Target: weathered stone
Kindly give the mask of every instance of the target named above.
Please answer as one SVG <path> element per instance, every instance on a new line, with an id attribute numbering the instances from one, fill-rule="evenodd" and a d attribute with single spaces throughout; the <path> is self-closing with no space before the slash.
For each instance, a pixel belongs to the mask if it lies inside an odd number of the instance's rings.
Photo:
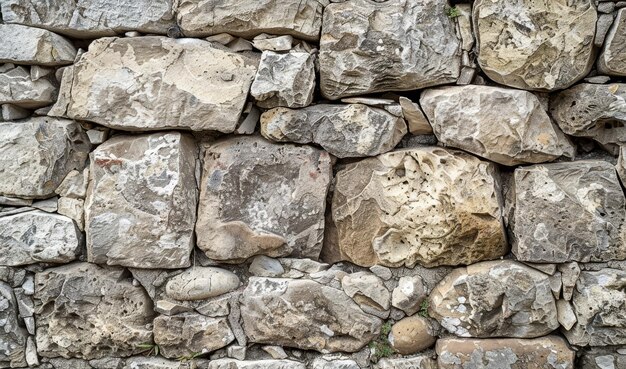
<path id="1" fill-rule="evenodd" d="M 64 197 L 60 197 L 58 201 L 58 208 L 57 210 L 58 214 L 63 215 L 73 220 L 80 231 L 84 231 L 84 200 Z"/>
<path id="2" fill-rule="evenodd" d="M 519 262 L 508 260 L 499 260 L 480 263 L 456 269 L 442 280 L 430 294 L 429 315 L 437 319 L 448 331 L 462 337 L 505 337 L 532 338 L 547 334 L 558 328 L 556 305 L 549 284 L 548 276 Z"/>
<path id="3" fill-rule="evenodd" d="M 79 199 L 84 199 L 86 195 L 87 188 L 89 176 L 89 170 L 85 168 L 82 172 L 75 170 L 70 171 L 57 188 L 55 192 L 62 197 L 65 197 Z"/>
<path id="4" fill-rule="evenodd" d="M 10 286 L 0 281 L 0 367 L 5 368 L 16 368 L 26 366 L 25 351 L 28 334 L 25 329 L 19 326 L 17 302 Z"/>
<path id="5" fill-rule="evenodd" d="M 306 369 L 305 363 L 289 360 L 258 360 L 242 361 L 231 359 L 217 359 L 209 362 L 208 369 Z"/>
<path id="6" fill-rule="evenodd" d="M 57 88 L 49 81 L 45 79 L 41 79 L 35 80 L 31 79 L 30 73 L 23 66 L 18 66 L 0 74 L 0 104 L 12 104 L 16 106 L 27 108 L 36 108 L 48 105 L 54 102 L 56 99 Z"/>
<path id="7" fill-rule="evenodd" d="M 336 184 L 332 202 L 332 214 L 333 228 L 329 229 L 324 255 L 326 262 L 346 260 L 365 267 L 378 264 L 392 267 L 421 265 L 428 266 L 468 264 L 478 261 L 500 257 L 508 251 L 501 219 L 502 204 L 495 166 L 463 152 L 432 147 L 424 147 L 393 152 L 347 165 L 336 174 Z"/>
<path id="8" fill-rule="evenodd" d="M 166 294 L 171 298 L 178 300 L 201 300 L 221 295 L 231 291 L 239 287 L 240 281 L 237 275 L 227 270 L 215 267 L 194 267 L 182 273 L 175 276 L 167 282 L 166 289 Z"/>
<path id="9" fill-rule="evenodd" d="M 570 263 L 560 264 L 558 267 L 560 273 L 563 286 L 563 299 L 567 300 L 571 300 L 576 283 L 580 274 L 581 270 L 579 266 L 575 261 Z"/>
<path id="10" fill-rule="evenodd" d="M 568 331 L 563 332 L 570 344 L 583 346 L 588 345 L 594 346 L 615 345 L 621 345 L 626 344 L 626 271 L 617 269 L 605 268 L 598 271 L 582 271 L 577 281 L 572 300 L 573 308 L 577 321 L 575 325 Z"/>
<path id="11" fill-rule="evenodd" d="M 399 100 L 402 110 L 402 114 L 407 123 L 409 133 L 416 135 L 427 134 L 433 134 L 433 129 L 428 120 L 425 116 L 421 108 L 418 104 L 413 102 L 405 97 L 400 97 Z"/>
<path id="12" fill-rule="evenodd" d="M 116 136 L 98 147 L 91 155 L 90 171 L 92 180 L 89 185 L 85 207 L 88 258 L 90 262 L 141 268 L 177 268 L 190 266 L 189 256 L 194 246 L 193 236 L 197 198 L 195 170 L 197 150 L 193 137 L 176 132 L 167 132 L 136 136 Z"/>
<path id="13" fill-rule="evenodd" d="M 0 107 L 0 121 L 12 121 L 21 119 L 26 118 L 31 115 L 31 112 L 28 110 L 12 104 L 2 104 Z"/>
<path id="14" fill-rule="evenodd" d="M 409 0 L 393 0 L 380 3 L 366 0 L 357 0 L 330 4 L 325 8 L 320 46 L 320 85 L 323 96 L 332 99 L 378 92 L 412 90 L 453 82 L 458 78 L 460 70 L 460 41 L 456 35 L 454 21 L 446 15 L 447 1 L 441 0 L 429 0 L 417 2 Z"/>
<path id="15" fill-rule="evenodd" d="M 80 251 L 82 236 L 71 219 L 61 215 L 47 213 L 42 211 L 30 211 L 0 218 L 0 238 L 3 250 L 0 254 L 0 265 L 17 266 L 38 263 L 66 263 L 76 259 Z"/>
<path id="16" fill-rule="evenodd" d="M 317 357 L 312 361 L 311 369 L 360 369 L 359 365 L 353 360 L 345 359 L 334 359 L 323 357 Z"/>
<path id="17" fill-rule="evenodd" d="M 72 64 L 75 58 L 77 51 L 69 40 L 52 32 L 43 29 L 14 24 L 0 24 L 0 42 L 3 46 L 0 50 L 0 63 L 34 64 L 52 66 Z M 3 16 L 6 0 L 1 1 Z"/>
<path id="18" fill-rule="evenodd" d="M 420 316 L 410 316 L 395 323 L 392 327 L 389 337 L 389 342 L 395 351 L 403 355 L 408 355 L 416 353 L 431 347 L 436 342 L 436 335 L 431 323 L 428 319 Z"/>
<path id="19" fill-rule="evenodd" d="M 160 316 L 154 319 L 154 342 L 159 346 L 161 354 L 167 358 L 172 358 L 189 357 L 199 352 L 210 352 L 223 347 L 234 340 L 234 336 L 229 326 L 226 318 L 211 318 L 195 313 L 185 313 L 180 315 L 170 316 Z"/>
<path id="20" fill-rule="evenodd" d="M 279 106 L 294 108 L 299 108 L 307 106 L 312 103 L 315 84 L 314 55 L 304 52 L 293 52 L 281 54 L 266 50 L 262 55 L 260 63 L 254 81 L 251 86 L 250 92 L 259 107 L 272 108 Z"/>
<path id="21" fill-rule="evenodd" d="M 252 262 L 249 268 L 249 273 L 255 276 L 266 277 L 278 277 L 284 273 L 284 269 L 279 261 L 275 259 L 268 257 L 264 255 L 259 255 L 254 257 Z"/>
<path id="22" fill-rule="evenodd" d="M 599 14 L 596 24 L 595 36 L 594 41 L 594 46 L 598 47 L 602 47 L 605 41 L 606 35 L 607 35 L 612 24 L 613 24 L 614 18 L 613 14 Z M 598 65 L 602 62 L 600 61 Z"/>
<path id="23" fill-rule="evenodd" d="M 421 304 L 427 296 L 427 294 L 422 277 L 415 275 L 417 276 L 406 276 L 399 278 L 397 287 L 392 291 L 392 306 L 402 310 L 409 316 L 414 314 L 419 311 Z"/>
<path id="24" fill-rule="evenodd" d="M 152 341 L 152 332 L 149 324 L 152 320 L 152 301 L 142 288 L 133 286 L 123 269 L 108 267 L 104 268 L 88 263 L 75 263 L 45 270 L 35 275 L 36 290 L 35 294 L 37 331 L 36 340 L 39 355 L 45 357 L 73 357 L 87 359 L 101 358 L 112 355 L 122 357 L 137 354 L 144 350 L 139 346 Z"/>
<path id="25" fill-rule="evenodd" d="M 121 369 L 183 369 L 179 360 L 168 360 L 158 357 L 133 357 L 128 359 L 127 359 Z M 113 367 L 109 369 L 116 369 L 119 367 Z"/>
<path id="26" fill-rule="evenodd" d="M 386 358 L 379 361 L 378 364 L 373 368 L 380 369 L 437 369 L 437 365 L 435 361 L 431 358 L 423 355 L 419 356 L 407 358 L 394 358 L 390 359 Z"/>
<path id="27" fill-rule="evenodd" d="M 345 276 L 341 281 L 341 286 L 345 293 L 360 305 L 368 306 L 381 311 L 390 309 L 391 295 L 381 279 L 373 274 L 365 272 L 358 272 Z"/>
<path id="28" fill-rule="evenodd" d="M 253 46 L 257 49 L 263 51 L 287 51 L 293 48 L 294 38 L 290 35 L 285 35 L 274 37 L 270 35 L 264 34 L 260 34 L 254 38 L 253 42 Z"/>
<path id="29" fill-rule="evenodd" d="M 363 313 L 356 303 L 351 300 L 343 291 L 308 280 L 297 280 L 251 277 L 248 285 L 243 294 L 241 310 L 244 330 L 251 342 L 274 344 L 305 349 L 311 349 L 323 352 L 334 352 L 339 351 L 356 352 L 377 335 L 381 326 L 381 320 L 373 316 Z"/>
<path id="30" fill-rule="evenodd" d="M 548 115 L 535 95 L 530 92 L 496 87 L 470 85 L 472 86 L 445 87 L 427 90 L 421 93 L 420 103 L 429 120 L 438 139 L 444 145 L 462 149 L 504 165 L 515 165 L 525 163 L 538 163 L 553 160 L 563 155 L 573 157 L 576 150 L 558 127 L 552 123 Z"/>
<path id="31" fill-rule="evenodd" d="M 262 350 L 266 352 L 274 359 L 286 359 L 288 356 L 285 351 L 281 346 L 271 346 L 267 345 L 269 346 L 264 346 L 263 345 Z"/>
<path id="32" fill-rule="evenodd" d="M 206 1 L 190 0 L 178 0 L 176 10 L 178 24 L 186 36 L 193 37 L 205 36 L 226 33 L 247 38 L 252 38 L 262 33 L 290 35 L 303 40 L 314 41 L 318 40 L 322 19 L 322 12 L 324 8 L 324 1 L 316 0 L 268 0 L 245 2 L 230 0 L 210 0 Z"/>
<path id="33" fill-rule="evenodd" d="M 582 160 L 582 161 L 558 163 L 521 167 L 515 170 L 513 191 L 515 208 L 510 224 L 512 237 L 512 250 L 519 260 L 534 262 L 551 263 L 621 260 L 626 258 L 626 232 L 625 221 L 626 215 L 625 200 L 614 166 L 607 162 L 596 160 Z"/>
<path id="34" fill-rule="evenodd" d="M 206 149 L 196 229 L 198 247 L 211 259 L 235 262 L 260 254 L 276 257 L 289 255 L 317 259 L 322 245 L 324 221 L 325 199 L 331 175 L 331 159 L 327 153 L 307 146 L 283 145 L 269 143 L 258 136 L 243 136 L 216 142 Z"/>
<path id="35" fill-rule="evenodd" d="M 445 338 L 437 341 L 436 349 L 438 356 L 438 369 L 489 368 L 541 369 L 574 369 L 575 352 L 571 350 L 563 339 L 557 336 L 547 336 L 534 339 L 467 339 Z"/>
<path id="36" fill-rule="evenodd" d="M 247 346 L 231 345 L 227 347 L 227 353 L 228 357 L 233 358 L 237 360 L 245 360 L 247 348 L 245 347 Z"/>
<path id="37" fill-rule="evenodd" d="M 587 350 L 583 351 L 578 362 L 579 368 L 584 369 L 621 369 L 626 368 L 626 348 L 618 346 L 616 347 L 593 347 Z"/>
<path id="38" fill-rule="evenodd" d="M 598 69 L 601 73 L 618 76 L 626 76 L 626 9 L 622 8 L 617 12 L 617 16 L 613 21 L 613 25 L 606 37 L 603 49 L 598 59 Z"/>
<path id="39" fill-rule="evenodd" d="M 616 165 L 616 170 L 621 181 L 622 185 L 626 185 L 626 145 L 622 146 L 620 146 L 619 152 L 619 156 L 618 161 Z"/>
<path id="40" fill-rule="evenodd" d="M 558 320 L 562 327 L 566 330 L 570 330 L 576 322 L 577 320 L 576 316 L 573 310 L 572 305 L 566 300 L 562 300 L 560 299 L 556 301 L 557 305 L 557 312 Z"/>
<path id="41" fill-rule="evenodd" d="M 158 130 L 167 129 L 216 130 L 222 132 L 232 132 L 237 126 L 256 68 L 245 58 L 237 54 L 217 48 L 205 41 L 190 39 L 176 39 L 155 36 L 132 38 L 100 38 L 91 43 L 88 51 L 70 68 L 64 72 L 59 99 L 48 115 L 65 116 L 94 122 L 111 128 L 127 130 Z"/>
<path id="42" fill-rule="evenodd" d="M 593 42 L 597 16 L 592 0 L 580 0 L 563 3 L 563 2 L 523 0 L 513 2 L 505 0 L 478 0 L 473 3 L 473 14 L 474 30 L 477 40 L 478 62 L 486 75 L 497 83 L 522 89 L 533 90 L 554 90 L 568 87 L 588 74 L 594 61 Z"/>
<path id="43" fill-rule="evenodd" d="M 263 136 L 271 140 L 281 142 L 312 143 L 318 144 L 331 154 L 339 158 L 373 156 L 392 150 L 407 132 L 404 120 L 378 108 L 372 108 L 362 104 L 337 105 L 319 104 L 307 108 L 294 110 L 286 108 L 276 108 L 261 114 L 261 132 Z"/>
<path id="44" fill-rule="evenodd" d="M 24 121 L 0 123 L 0 195 L 25 198 L 47 198 L 53 196 L 54 192 L 69 172 L 75 169 L 81 170 L 87 158 L 90 147 L 85 133 L 77 122 L 62 119 L 43 117 L 36 117 Z"/>

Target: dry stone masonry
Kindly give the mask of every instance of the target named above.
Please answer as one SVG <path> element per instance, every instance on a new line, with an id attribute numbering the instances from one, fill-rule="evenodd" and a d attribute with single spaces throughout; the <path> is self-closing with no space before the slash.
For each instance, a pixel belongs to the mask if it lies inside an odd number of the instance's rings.
<path id="1" fill-rule="evenodd" d="M 0 368 L 83 369 L 626 369 L 626 0 L 0 0 Z"/>

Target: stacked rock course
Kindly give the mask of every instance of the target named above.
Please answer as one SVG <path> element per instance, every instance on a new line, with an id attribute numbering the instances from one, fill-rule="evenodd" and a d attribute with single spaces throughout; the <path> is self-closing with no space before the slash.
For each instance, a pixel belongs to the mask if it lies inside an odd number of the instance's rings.
<path id="1" fill-rule="evenodd" d="M 0 0 L 0 368 L 98 369 L 626 369 L 626 0 L 132 0 Z"/>

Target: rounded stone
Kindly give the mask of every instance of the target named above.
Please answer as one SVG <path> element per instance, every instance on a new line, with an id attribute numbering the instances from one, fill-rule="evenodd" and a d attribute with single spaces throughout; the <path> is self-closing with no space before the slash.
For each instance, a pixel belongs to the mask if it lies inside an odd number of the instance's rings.
<path id="1" fill-rule="evenodd" d="M 432 346 L 436 340 L 436 336 L 429 320 L 420 316 L 412 316 L 402 319 L 393 325 L 390 335 L 389 340 L 395 351 L 403 355 L 407 355 L 419 352 Z"/>
<path id="2" fill-rule="evenodd" d="M 166 293 L 168 297 L 178 300 L 200 300 L 221 295 L 231 291 L 239 287 L 240 283 L 238 276 L 231 272 L 220 268 L 212 267 L 194 267 L 170 279 L 166 286 Z"/>

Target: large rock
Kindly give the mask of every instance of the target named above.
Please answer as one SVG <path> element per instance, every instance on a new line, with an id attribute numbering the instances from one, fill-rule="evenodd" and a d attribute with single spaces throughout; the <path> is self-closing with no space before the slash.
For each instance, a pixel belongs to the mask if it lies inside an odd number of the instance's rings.
<path id="1" fill-rule="evenodd" d="M 626 143 L 626 88 L 626 84 L 592 84 L 582 83 L 552 96 L 550 103 L 550 113 L 561 129 L 567 134 L 575 136 L 592 138 L 602 144 L 610 146 Z"/>
<path id="2" fill-rule="evenodd" d="M 514 185 L 512 189 L 514 200 L 514 211 L 510 223 L 512 239 L 512 250 L 519 260 L 531 262 L 552 263 L 621 260 L 626 259 L 626 201 L 614 166 L 608 162 L 596 160 L 584 160 L 572 162 L 555 163 L 516 168 L 514 176 Z"/>
<path id="3" fill-rule="evenodd" d="M 35 297 L 37 330 L 36 341 L 39 355 L 45 357 L 56 357 L 92 359 L 110 356 L 122 357 L 140 353 L 146 349 L 140 345 L 152 342 L 152 331 L 150 325 L 153 316 L 152 302 L 143 288 L 134 286 L 123 269 L 110 267 L 104 268 L 88 263 L 75 263 L 55 268 L 47 269 L 35 275 Z"/>
<path id="4" fill-rule="evenodd" d="M 142 268 L 182 268 L 190 265 L 189 257 L 194 245 L 193 233 L 196 218 L 197 194 L 195 171 L 197 156 L 197 148 L 192 137 L 178 132 L 170 132 L 135 136 L 116 136 L 98 147 L 91 155 L 90 169 L 91 177 L 85 204 L 88 261 L 96 263 Z"/>
<path id="5" fill-rule="evenodd" d="M 331 213 L 333 225 L 329 229 L 324 254 L 325 261 L 332 262 L 346 260 L 362 266 L 382 265 L 396 267 L 404 265 L 412 267 L 418 264 L 428 266 L 468 264 L 482 260 L 498 258 L 508 252 L 501 216 L 502 203 L 495 165 L 462 152 L 433 147 L 424 147 L 413 149 L 396 151 L 347 165 L 337 173 Z"/>
<path id="6" fill-rule="evenodd" d="M 601 73 L 618 76 L 626 76 L 626 47 L 623 45 L 626 45 L 626 9 L 620 9 L 617 13 L 617 17 L 613 20 L 613 25 L 606 37 L 602 52 L 598 59 L 598 68 Z"/>
<path id="7" fill-rule="evenodd" d="M 281 142 L 312 143 L 318 144 L 334 156 L 341 158 L 373 156 L 392 150 L 400 141 L 407 131 L 406 124 L 402 118 L 393 115 L 382 109 L 374 108 L 361 104 L 336 105 L 332 104 L 320 104 L 301 109 L 276 108 L 261 114 L 261 132 L 263 136 L 271 140 Z"/>
<path id="8" fill-rule="evenodd" d="M 172 299 L 185 301 L 190 300 L 201 300 L 221 295 L 238 288 L 241 283 L 237 275 L 227 270 L 215 267 L 203 267 L 195 266 L 180 274 L 175 276 L 166 283 L 166 294 Z"/>
<path id="9" fill-rule="evenodd" d="M 325 201 L 331 174 L 331 158 L 326 152 L 306 146 L 272 144 L 256 136 L 232 138 L 216 142 L 207 148 L 205 157 L 196 230 L 198 246 L 212 259 L 236 262 L 260 254 L 276 257 L 289 255 L 317 259 L 321 250 L 323 236 Z"/>
<path id="10" fill-rule="evenodd" d="M 25 352 L 26 342 L 28 335 L 27 331 L 21 326 L 18 317 L 18 305 L 12 289 L 10 286 L 0 281 L 0 368 L 13 368 L 26 367 Z"/>
<path id="11" fill-rule="evenodd" d="M 54 66 L 72 64 L 76 56 L 77 51 L 70 41 L 65 38 L 54 33 L 43 29 L 13 24 L 0 24 L 0 43 L 2 43 L 2 48 L 0 48 L 0 63 L 32 64 Z M 2 0 L 3 9 L 5 0 Z"/>
<path id="12" fill-rule="evenodd" d="M 251 342 L 273 344 L 325 352 L 356 352 L 377 335 L 381 326 L 381 320 L 364 312 L 341 290 L 326 286 L 310 280 L 296 280 L 273 278 L 251 277 L 242 298 L 241 313 L 245 332 Z"/>
<path id="13" fill-rule="evenodd" d="M 436 349 L 438 356 L 438 369 L 489 368 L 542 369 L 574 369 L 575 353 L 562 338 L 555 336 L 547 336 L 535 339 L 467 339 L 445 338 L 437 341 Z"/>
<path id="14" fill-rule="evenodd" d="M 247 97 L 256 69 L 249 60 L 235 53 L 218 48 L 206 41 L 190 39 L 176 39 L 155 36 L 151 37 L 116 38 L 100 38 L 91 43 L 87 52 L 69 69 L 64 72 L 59 99 L 48 115 L 65 116 L 94 122 L 112 128 L 127 130 L 160 130 L 169 128 L 199 130 L 216 130 L 222 132 L 232 132 L 236 127 Z"/>
<path id="15" fill-rule="evenodd" d="M 45 198 L 54 196 L 54 192 L 64 179 L 66 175 L 75 169 L 81 170 L 84 166 L 90 149 L 88 137 L 77 122 L 61 119 L 45 117 L 36 117 L 21 121 L 0 123 L 0 194 L 10 197 L 31 198 Z"/>
<path id="16" fill-rule="evenodd" d="M 327 98 L 334 99 L 349 96 L 388 91 L 414 90 L 436 85 L 454 82 L 459 77 L 461 57 L 460 42 L 455 32 L 455 22 L 445 14 L 449 3 L 444 0 L 427 0 L 423 1 L 403 0 L 393 0 L 382 2 L 377 2 L 366 0 L 356 0 L 337 3 L 332 3 L 325 8 L 320 47 L 320 85 L 322 93 Z"/>
<path id="17" fill-rule="evenodd" d="M 247 38 L 252 38 L 262 33 L 289 35 L 308 41 L 315 41 L 319 40 L 319 35 L 324 7 L 324 1 L 318 0 L 270 0 L 248 1 L 226 0 L 178 0 L 176 10 L 178 24 L 186 36 L 193 37 L 207 36 L 222 33 L 226 33 Z"/>
<path id="18" fill-rule="evenodd" d="M 502 337 L 533 338 L 547 334 L 559 327 L 555 301 L 550 287 L 549 276 L 537 270 L 515 261 L 506 260 L 479 263 L 456 269 L 444 278 L 433 290 L 430 296 L 429 315 L 439 321 L 444 328 L 460 337 Z"/>
<path id="19" fill-rule="evenodd" d="M 459 148 L 504 165 L 515 165 L 525 163 L 537 163 L 553 160 L 563 155 L 573 157 L 576 150 L 558 127 L 553 124 L 536 96 L 526 91 L 485 86 L 470 86 L 464 86 L 430 89 L 423 92 L 420 99 L 420 104 L 427 116 L 440 143 L 444 145 Z"/>
<path id="20" fill-rule="evenodd" d="M 297 361 L 289 360 L 251 360 L 243 361 L 225 358 L 223 359 L 218 359 L 209 361 L 208 369 L 306 369 L 305 364 Z"/>
<path id="21" fill-rule="evenodd" d="M 21 66 L 19 66 L 6 70 L 2 70 L 6 68 L 0 67 L 0 104 L 12 104 L 20 107 L 29 108 L 37 108 L 51 104 L 56 101 L 57 88 L 48 80 L 43 78 L 35 80 L 31 79 L 31 73 Z"/>
<path id="22" fill-rule="evenodd" d="M 17 23 L 46 29 L 76 38 L 96 38 L 104 36 L 110 36 L 127 31 L 135 30 L 140 32 L 165 34 L 168 28 L 175 23 L 172 8 L 172 0 L 136 0 L 130 1 L 108 0 L 48 0 L 44 2 L 36 0 L 0 0 L 0 7 L 4 22 L 9 23 Z"/>
<path id="23" fill-rule="evenodd" d="M 518 1 L 498 0 L 476 0 L 473 5 L 473 28 L 477 39 L 478 63 L 489 78 L 500 84 L 527 90 L 554 90 L 566 88 L 585 76 L 590 71 L 595 57 L 593 47 L 597 16 L 593 1 L 589 0 L 578 0 L 566 2 L 523 0 Z"/>
<path id="24" fill-rule="evenodd" d="M 66 263 L 75 259 L 79 253 L 82 240 L 82 236 L 75 224 L 70 218 L 37 210 L 37 211 L 19 213 L 14 215 L 0 217 L 0 236 L 3 251 L 0 255 L 0 265 L 17 266 L 38 263 Z"/>
<path id="25" fill-rule="evenodd" d="M 626 271 L 618 269 L 605 268 L 598 271 L 582 271 L 577 281 L 572 300 L 573 307 L 577 322 L 570 330 L 563 330 L 564 334 L 571 344 L 583 346 L 588 345 L 594 346 L 621 345 L 626 344 Z"/>

